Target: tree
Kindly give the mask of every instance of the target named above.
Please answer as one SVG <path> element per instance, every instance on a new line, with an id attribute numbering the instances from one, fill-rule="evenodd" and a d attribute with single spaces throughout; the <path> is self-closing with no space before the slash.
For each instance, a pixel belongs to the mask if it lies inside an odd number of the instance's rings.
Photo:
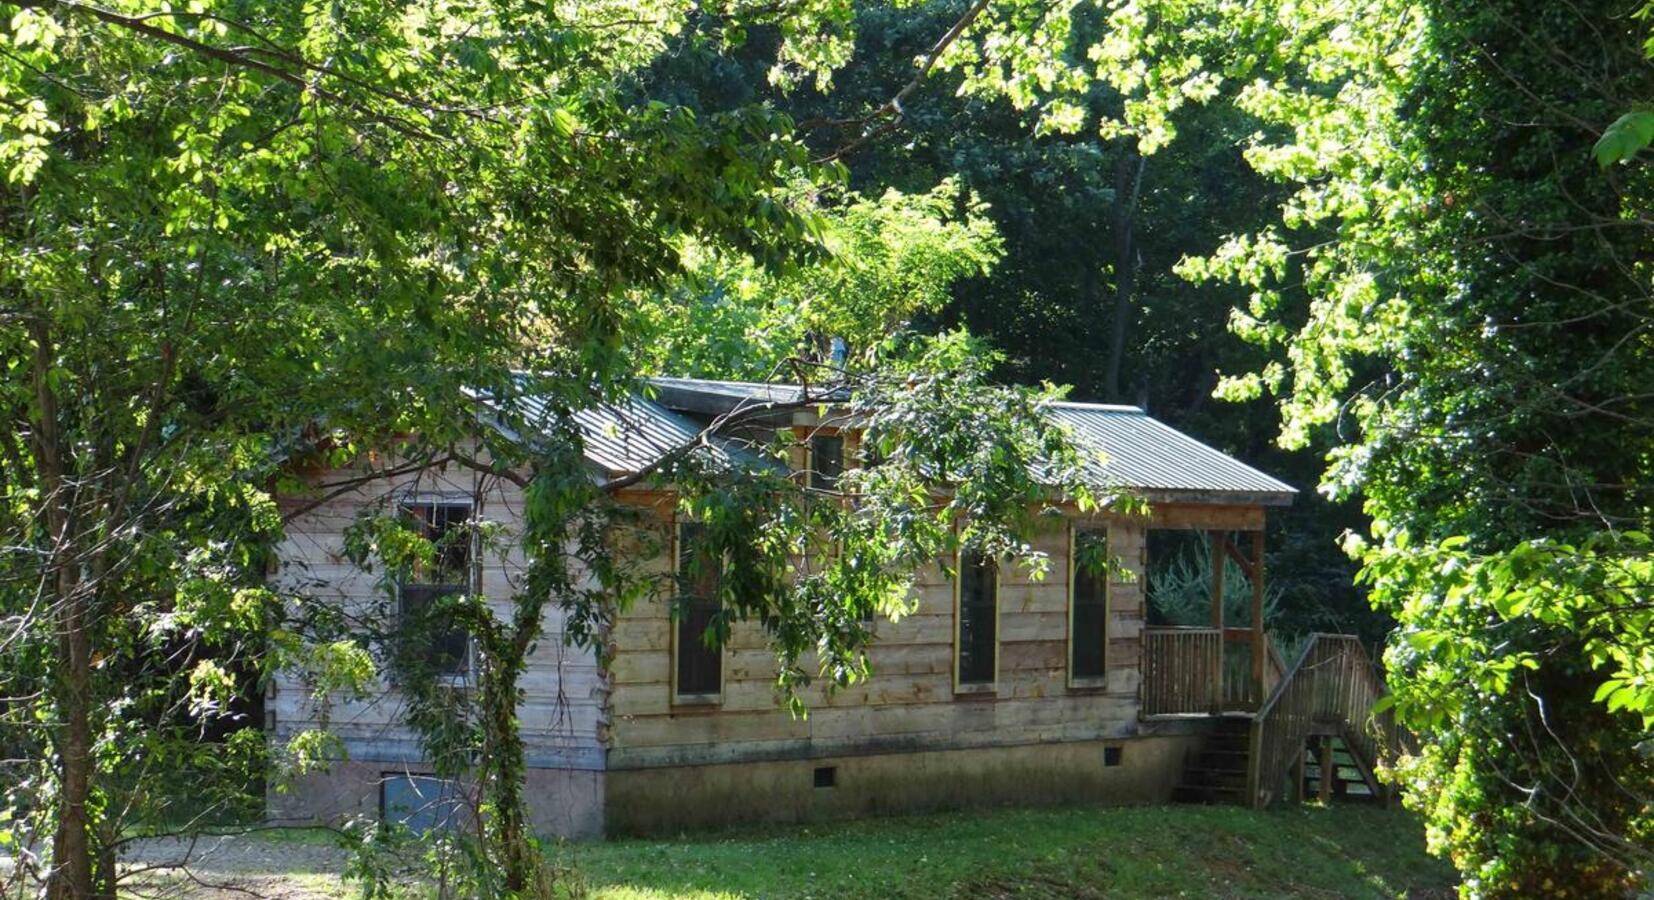
<path id="1" fill-rule="evenodd" d="M 987 273 L 998 260 L 1002 245 L 982 203 L 967 198 L 955 182 L 945 180 L 926 193 L 908 195 L 891 188 L 874 198 L 836 191 L 818 192 L 815 201 L 821 208 L 823 259 L 772 275 L 750 258 L 698 252 L 693 273 L 670 293 L 639 304 L 639 315 L 629 328 L 646 374 L 761 380 L 798 376 L 786 366 L 804 357 L 830 364 L 832 339 L 840 341 L 845 355 L 869 356 L 894 334 L 906 331 L 916 317 L 940 311 L 957 281 Z"/>
<path id="2" fill-rule="evenodd" d="M 1195 21 L 1222 21 L 1232 52 L 1219 56 L 1198 27 L 1172 58 L 1210 51 L 1215 71 L 1247 73 L 1236 102 L 1282 131 L 1249 147 L 1251 165 L 1298 188 L 1278 227 L 1240 236 L 1185 269 L 1191 276 L 1231 278 L 1256 291 L 1236 330 L 1285 354 L 1284 362 L 1230 380 L 1233 395 L 1272 391 L 1282 398 L 1284 442 L 1302 445 L 1318 428 L 1340 427 L 1324 488 L 1362 498 L 1374 521 L 1371 537 L 1349 542 L 1378 603 L 1402 623 L 1386 657 L 1399 711 L 1426 739 L 1424 752 L 1399 770 L 1411 804 L 1427 813 L 1434 848 L 1452 855 L 1473 894 L 1607 894 L 1629 890 L 1646 878 L 1654 769 L 1644 751 L 1649 735 L 1648 484 L 1648 272 L 1652 235 L 1636 212 L 1648 189 L 1646 171 L 1601 174 L 1589 156 L 1617 96 L 1646 96 L 1653 78 L 1639 36 L 1610 4 L 1532 8 L 1522 4 L 1377 3 L 1252 9 L 1232 19 L 1203 9 Z M 1279 301 L 1282 284 L 1303 284 L 1315 300 L 1302 320 Z M 1162 13 L 1187 16 L 1192 6 L 1168 3 Z"/>
<path id="3" fill-rule="evenodd" d="M 1301 327 L 1261 304 L 1245 330 L 1286 347 L 1293 368 L 1265 374 L 1264 384 L 1283 393 L 1289 441 L 1341 415 L 1354 426 L 1326 478 L 1334 489 L 1360 492 L 1375 521 L 1371 539 L 1352 543 L 1377 602 L 1394 611 L 1403 627 L 1387 656 L 1399 709 L 1432 743 L 1402 774 L 1430 821 L 1434 846 L 1451 854 L 1478 893 L 1625 891 L 1646 873 L 1654 767 L 1636 747 L 1650 738 L 1648 579 L 1647 502 L 1650 363 L 1643 339 L 1650 311 L 1645 264 L 1654 237 L 1633 213 L 1648 187 L 1644 173 L 1604 178 L 1589 157 L 1599 127 L 1614 111 L 1603 95 L 1646 95 L 1652 79 L 1637 36 L 1609 5 L 1549 8 L 1540 16 L 1517 4 L 1374 5 L 1345 41 L 1302 46 L 1297 59 L 1312 71 L 1321 63 L 1329 87 L 1273 81 L 1247 98 L 1261 114 L 1297 126 L 1296 139 L 1252 152 L 1260 168 L 1305 185 L 1287 227 L 1306 221 L 1336 224 L 1338 243 L 1291 251 L 1286 233 L 1232 244 L 1209 268 L 1268 290 L 1281 277 L 1305 279 L 1319 299 Z M 1584 72 L 1572 48 L 1587 46 L 1595 63 Z"/>
<path id="4" fill-rule="evenodd" d="M 202 722 L 224 719 L 254 687 L 243 676 L 302 661 L 335 685 L 365 680 L 373 662 L 344 642 L 307 644 L 300 633 L 327 625 L 326 611 L 259 585 L 267 548 L 281 527 L 270 497 L 286 461 L 312 454 L 339 461 L 413 433 L 412 465 L 445 460 L 500 476 L 527 468 L 534 575 L 507 623 L 460 597 L 450 609 L 482 644 L 485 682 L 478 706 L 491 810 L 479 847 L 490 884 L 506 893 L 544 892 L 543 873 L 523 819 L 515 683 L 547 602 L 597 603 L 572 593 L 568 537 L 593 534 L 589 482 L 566 478 L 579 451 L 568 414 L 630 391 L 636 342 L 627 302 L 672 288 L 698 258 L 767 273 L 826 249 L 810 194 L 839 171 L 810 161 L 786 118 L 758 105 L 701 115 L 636 93 L 637 77 L 691 10 L 688 6 L 545 8 L 540 5 L 198 2 L 181 9 L 55 1 L 6 7 L 0 79 L 0 159 L 8 165 L 0 209 L 8 237 L 0 257 L 0 344 L 6 349 L 4 475 L 6 647 L 27 664 L 7 668 L 7 724 L 38 760 L 14 783 L 9 805 L 26 816 L 14 846 L 51 831 L 51 854 L 20 866 L 15 878 L 43 877 L 50 897 L 113 896 L 123 842 L 177 825 L 156 805 L 143 761 L 182 751 Z M 1038 421 L 1039 394 L 982 386 L 984 352 L 959 338 L 903 352 L 869 345 L 852 396 L 886 462 L 862 477 L 868 502 L 852 508 L 790 493 L 772 479 L 704 469 L 690 453 L 661 468 L 712 523 L 719 508 L 784 523 L 768 546 L 730 549 L 751 592 L 729 597 L 731 615 L 759 615 L 772 629 L 788 683 L 856 677 L 863 665 L 848 613 L 895 601 L 905 565 L 957 539 L 950 522 L 964 508 L 977 514 L 962 538 L 992 551 L 1032 557 L 1016 539 L 1037 493 L 1034 462 L 1084 504 L 1058 431 Z M 796 272 L 800 289 L 849 291 L 913 265 L 979 270 L 992 258 L 991 239 L 968 210 L 958 224 L 927 225 L 943 194 L 845 205 L 839 233 L 851 264 Z M 837 57 L 833 10 L 788 15 L 734 6 L 728 19 L 778 25 L 777 78 L 827 77 Z M 540 398 L 550 447 L 471 458 L 479 401 L 509 419 L 522 395 Z M 830 566 L 799 582 L 779 578 L 805 522 L 827 525 L 867 567 Z M 930 271 L 889 296 L 919 309 L 948 279 Z M 820 646 L 826 670 L 801 669 L 803 649 Z M 816 321 L 840 331 L 851 304 Z M 934 507 L 929 485 L 948 485 L 952 498 Z M 383 555 L 383 529 L 362 544 Z M 905 240 L 874 232 L 913 226 Z M 882 246 L 920 255 L 879 258 Z"/>
<path id="5" fill-rule="evenodd" d="M 418 431 L 438 448 L 471 426 L 465 404 L 424 402 L 469 388 L 504 390 L 527 367 L 539 392 L 575 407 L 602 397 L 628 376 L 616 355 L 617 299 L 683 271 L 680 245 L 689 238 L 775 263 L 808 245 L 810 215 L 784 199 L 807 158 L 773 114 L 758 108 L 701 118 L 662 104 L 622 102 L 617 87 L 660 49 L 657 29 L 618 24 L 623 9 L 584 4 L 572 18 L 534 4 L 200 3 L 157 11 L 135 2 L 99 6 L 67 1 L 0 6 L 0 157 L 7 177 L 0 191 L 0 319 L 4 562 L 0 598 L 7 616 L 6 719 L 39 762 L 13 780 L 12 806 L 34 822 L 11 839 L 27 846 L 38 828 L 52 832 L 50 855 L 39 863 L 51 897 L 113 896 L 116 850 L 136 827 L 162 828 L 141 787 L 115 779 L 144 774 L 139 751 L 189 728 L 182 711 L 211 718 L 239 688 L 216 653 L 251 659 L 283 612 L 258 586 L 260 548 L 279 527 L 266 489 L 273 453 L 321 424 L 341 453 L 395 432 Z M 668 24 L 684 10 L 665 4 L 652 9 Z M 280 642 L 261 664 L 280 662 Z"/>

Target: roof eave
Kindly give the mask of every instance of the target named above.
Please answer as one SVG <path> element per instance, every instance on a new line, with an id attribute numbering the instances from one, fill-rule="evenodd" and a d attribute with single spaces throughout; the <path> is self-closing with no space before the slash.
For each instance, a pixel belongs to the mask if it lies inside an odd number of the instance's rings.
<path id="1" fill-rule="evenodd" d="M 1144 488 L 1135 491 L 1151 503 L 1176 503 L 1249 506 L 1286 507 L 1292 504 L 1298 492 L 1292 489 L 1281 491 L 1206 490 L 1184 489 L 1164 489 Z"/>

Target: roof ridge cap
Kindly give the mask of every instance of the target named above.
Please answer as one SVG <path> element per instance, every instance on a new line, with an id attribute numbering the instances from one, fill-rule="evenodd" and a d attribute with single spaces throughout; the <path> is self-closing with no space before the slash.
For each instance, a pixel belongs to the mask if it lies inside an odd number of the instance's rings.
<path id="1" fill-rule="evenodd" d="M 1136 413 L 1142 415 L 1148 415 L 1144 409 L 1134 405 L 1059 400 L 1051 402 L 1054 407 L 1087 410 Z"/>

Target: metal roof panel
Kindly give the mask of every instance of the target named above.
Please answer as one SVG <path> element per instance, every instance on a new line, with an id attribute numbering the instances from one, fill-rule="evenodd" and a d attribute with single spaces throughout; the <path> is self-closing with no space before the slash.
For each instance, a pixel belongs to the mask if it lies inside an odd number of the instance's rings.
<path id="1" fill-rule="evenodd" d="M 1070 428 L 1073 440 L 1087 457 L 1086 475 L 1107 484 L 1142 491 L 1187 494 L 1214 493 L 1256 495 L 1269 503 L 1289 502 L 1296 489 L 1153 418 L 1136 407 L 1059 402 L 1051 406 L 1052 417 Z"/>
<path id="2" fill-rule="evenodd" d="M 1084 475 L 1095 482 L 1155 495 L 1210 501 L 1237 498 L 1270 505 L 1290 503 L 1296 489 L 1147 415 L 1138 407 L 1057 401 L 1047 408 L 1050 416 L 1069 429 L 1073 440 L 1086 458 Z M 675 409 L 708 414 L 707 401 L 720 407 L 745 402 L 795 402 L 801 389 L 796 385 L 671 378 L 653 378 L 660 403 L 638 396 L 572 413 L 584 437 L 588 460 L 611 473 L 631 473 L 649 465 L 665 454 L 696 439 L 704 426 Z M 766 462 L 731 438 L 712 438 L 708 444 L 725 459 L 762 464 Z M 548 421 L 552 413 L 541 398 L 517 397 L 518 409 L 530 423 Z"/>

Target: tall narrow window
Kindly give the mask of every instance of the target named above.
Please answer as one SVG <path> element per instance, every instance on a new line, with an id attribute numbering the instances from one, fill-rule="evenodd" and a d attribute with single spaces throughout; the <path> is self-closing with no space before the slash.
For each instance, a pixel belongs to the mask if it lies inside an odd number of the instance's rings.
<path id="1" fill-rule="evenodd" d="M 436 672 L 446 674 L 461 674 L 468 668 L 468 636 L 464 629 L 442 629 L 430 614 L 431 607 L 443 596 L 465 593 L 470 588 L 472 551 L 471 529 L 466 526 L 472 512 L 470 504 L 450 502 L 412 502 L 403 504 L 403 511 L 435 549 L 433 563 L 417 565 L 402 578 L 398 591 L 398 610 L 401 621 L 410 629 L 416 629 L 426 645 L 427 658 Z"/>
<path id="2" fill-rule="evenodd" d="M 1107 548 L 1107 531 L 1075 528 L 1072 532 L 1070 592 L 1069 671 L 1071 684 L 1100 684 L 1106 676 L 1108 599 Z"/>
<path id="3" fill-rule="evenodd" d="M 836 490 L 841 476 L 844 470 L 844 442 L 842 437 L 837 435 L 818 435 L 811 437 L 810 444 L 811 470 L 810 475 L 810 488 L 822 490 Z"/>
<path id="4" fill-rule="evenodd" d="M 722 664 L 721 649 L 709 646 L 707 633 L 719 608 L 718 590 L 722 564 L 707 545 L 704 526 L 697 523 L 681 523 L 678 528 L 677 571 L 679 602 L 675 641 L 675 694 L 679 700 L 715 700 L 721 692 Z"/>
<path id="5" fill-rule="evenodd" d="M 996 682 L 998 641 L 997 632 L 997 567 L 992 559 L 970 550 L 960 554 L 957 578 L 958 601 L 956 647 L 956 678 L 959 688 L 992 686 Z"/>

